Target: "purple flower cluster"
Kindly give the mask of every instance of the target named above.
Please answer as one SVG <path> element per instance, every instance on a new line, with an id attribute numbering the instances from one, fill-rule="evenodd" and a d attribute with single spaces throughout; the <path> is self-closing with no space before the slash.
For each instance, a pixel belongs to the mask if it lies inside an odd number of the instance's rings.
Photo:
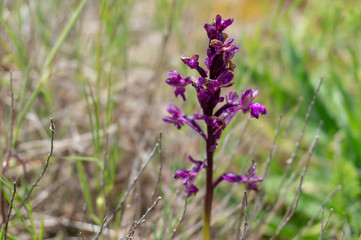
<path id="1" fill-rule="evenodd" d="M 231 61 L 236 52 L 239 50 L 238 46 L 232 44 L 234 39 L 227 40 L 228 35 L 223 32 L 232 23 L 234 19 L 223 20 L 218 14 L 212 23 L 203 25 L 206 31 L 209 39 L 209 45 L 207 51 L 207 58 L 205 58 L 204 63 L 207 69 L 202 68 L 199 64 L 199 56 L 195 55 L 191 58 L 183 56 L 180 59 L 190 68 L 198 71 L 200 77 L 184 77 L 175 71 L 170 71 L 166 83 L 174 87 L 174 93 L 176 98 L 179 94 L 185 102 L 185 89 L 189 84 L 195 89 L 202 113 L 187 115 L 183 113 L 174 105 L 170 104 L 167 110 L 171 116 L 163 117 L 164 121 L 175 124 L 179 129 L 185 124 L 192 128 L 204 138 L 207 142 L 207 152 L 213 153 L 217 145 L 217 141 L 220 137 L 223 130 L 238 111 L 245 113 L 249 112 L 251 117 L 258 119 L 261 114 L 266 114 L 266 108 L 262 105 L 253 101 L 258 94 L 258 89 L 249 89 L 244 92 L 240 98 L 236 92 L 231 92 L 225 97 L 221 97 L 221 89 L 230 87 L 234 84 L 233 80 L 234 76 L 232 72 L 236 68 L 235 64 Z M 177 179 L 182 178 L 188 196 L 195 194 L 199 189 L 192 184 L 198 172 L 203 168 L 207 168 L 208 160 L 202 162 L 193 160 L 190 156 L 190 159 L 195 165 L 192 171 L 178 170 L 174 177 Z M 250 189 L 257 189 L 256 182 L 262 181 L 262 178 L 254 178 L 254 168 L 247 174 L 239 176 L 232 173 L 223 174 L 214 184 L 214 186 L 223 180 L 231 182 L 236 182 L 247 183 L 248 175 L 250 176 L 249 185 Z M 207 132 L 203 131 L 197 121 L 203 120 L 207 126 Z M 223 105 L 218 107 L 218 103 Z"/>

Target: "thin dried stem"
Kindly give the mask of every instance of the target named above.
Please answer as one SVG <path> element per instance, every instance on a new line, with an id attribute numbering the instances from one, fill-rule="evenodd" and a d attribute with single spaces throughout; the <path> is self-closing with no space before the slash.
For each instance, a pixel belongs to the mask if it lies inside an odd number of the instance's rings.
<path id="1" fill-rule="evenodd" d="M 326 220 L 325 224 L 324 225 L 323 227 L 323 215 L 324 213 L 322 213 L 321 228 L 320 237 L 319 235 L 319 240 L 321 240 L 323 236 L 324 231 L 327 226 L 331 216 L 332 216 L 333 210 L 333 208 L 331 208 L 330 213 L 327 219 Z M 323 212 L 324 212 L 324 208 L 323 207 Z"/>
<path id="2" fill-rule="evenodd" d="M 6 217 L 5 225 L 4 230 L 4 239 L 8 238 L 5 236 L 7 236 L 8 224 L 9 222 L 12 209 L 14 200 L 16 194 L 17 186 L 17 181 L 19 176 L 19 174 L 13 184 L 13 192 L 11 198 L 9 207 Z"/>
<path id="3" fill-rule="evenodd" d="M 11 154 L 11 149 L 13 138 L 13 133 L 15 121 L 16 112 L 15 110 L 14 99 L 13 88 L 13 84 L 12 71 L 10 71 L 10 89 L 11 107 L 11 115 L 10 128 L 8 141 L 7 152 L 9 154 Z"/>
<path id="4" fill-rule="evenodd" d="M 282 116 L 280 116 L 278 122 L 275 132 L 275 134 L 271 148 L 266 164 L 266 166 L 262 175 L 263 181 L 259 183 L 259 190 L 260 194 L 257 195 L 254 206 L 252 212 L 250 216 L 250 221 L 252 221 L 255 217 L 258 211 L 263 207 L 264 203 L 262 200 L 261 196 L 262 196 L 264 180 L 268 173 L 271 161 L 273 160 L 273 158 L 275 151 L 276 141 L 278 136 L 279 130 L 280 125 L 282 120 Z"/>
<path id="5" fill-rule="evenodd" d="M 291 164 L 294 160 L 300 147 L 300 144 L 303 138 L 305 130 L 306 127 L 310 116 L 311 111 L 314 105 L 319 91 L 322 84 L 322 80 L 321 78 L 319 85 L 311 102 L 308 109 L 305 119 L 304 125 L 299 138 L 296 144 L 296 147 L 290 158 L 287 160 L 287 164 L 286 169 L 282 177 L 281 182 L 276 193 L 276 198 L 277 200 L 272 210 L 268 215 L 268 216 L 264 221 L 264 218 L 259 221 L 263 222 L 257 225 L 262 226 L 260 230 L 255 233 L 254 234 L 253 238 L 256 239 L 260 238 L 260 237 L 266 230 L 266 228 L 276 213 L 280 208 L 281 207 L 284 200 L 285 194 L 280 194 L 283 185 L 286 180 L 286 176 L 287 176 L 292 164 Z M 288 180 L 286 189 L 290 186 L 293 181 L 294 177 L 296 176 L 296 172 L 294 172 Z M 321 127 L 322 123 L 323 122 L 321 122 L 318 129 Z M 300 166 L 302 162 L 301 160 L 298 165 Z"/>
<path id="6" fill-rule="evenodd" d="M 262 178 L 264 179 L 267 175 L 269 170 L 270 164 L 273 159 L 274 152 L 277 138 L 278 136 L 280 124 L 282 120 L 282 116 L 280 116 L 278 122 L 275 132 L 275 137 L 274 137 L 270 152 L 266 163 L 266 166 L 263 173 Z M 263 187 L 263 182 L 261 182 L 259 186 L 260 186 L 260 192 Z"/>
<path id="7" fill-rule="evenodd" d="M 112 214 L 108 217 L 104 224 L 104 227 L 108 227 L 110 223 L 114 218 L 119 211 L 123 209 L 125 202 L 130 193 L 134 188 L 135 185 L 139 179 L 140 176 L 143 172 L 147 166 L 150 161 L 153 157 L 157 148 L 159 147 L 159 143 L 157 142 L 154 147 L 147 160 L 145 161 L 141 167 L 141 168 L 136 176 L 131 183 L 130 183 L 126 192 L 116 207 Z"/>
<path id="8" fill-rule="evenodd" d="M 41 173 L 37 179 L 31 187 L 29 191 L 22 202 L 20 206 L 21 207 L 28 201 L 30 197 L 32 192 L 34 189 L 38 184 L 44 175 L 47 169 L 51 158 L 53 154 L 53 147 L 54 149 L 53 141 L 54 143 L 55 125 L 53 119 L 54 118 L 50 118 L 50 124 L 49 128 L 51 132 L 50 147 L 50 151 L 47 157 L 46 163 L 45 164 Z"/>
<path id="9" fill-rule="evenodd" d="M 242 240 L 243 240 L 246 232 L 246 228 L 248 224 L 247 219 L 248 206 L 247 193 L 247 189 L 244 190 L 244 195 L 242 203 L 243 206 L 243 204 L 245 205 L 244 210 L 244 215 L 245 219 L 244 222 L 244 226 L 241 237 L 239 238 Z"/>
<path id="10" fill-rule="evenodd" d="M 94 240 L 96 240 L 101 236 L 104 226 L 105 223 L 107 219 L 107 216 L 104 217 L 106 218 L 104 218 L 101 226 L 97 234 L 94 238 Z"/>
<path id="11" fill-rule="evenodd" d="M 333 212 L 333 208 L 331 208 L 330 211 L 330 213 L 327 219 L 326 218 L 326 222 L 324 226 L 324 230 L 326 228 L 331 217 Z"/>
<path id="12" fill-rule="evenodd" d="M 126 236 L 121 239 L 127 240 L 128 239 L 133 239 L 134 234 L 138 226 L 146 221 L 147 218 L 150 213 L 162 198 L 162 197 L 159 196 L 154 202 L 147 210 L 144 214 L 139 220 L 134 222 L 134 224 Z"/>
<path id="13" fill-rule="evenodd" d="M 135 223 L 137 218 L 141 215 L 140 211 L 141 207 L 141 204 L 139 200 L 139 196 L 138 192 L 141 192 L 136 189 L 140 187 L 139 186 L 140 185 L 135 186 L 134 194 L 130 197 L 134 198 L 131 201 L 133 204 L 135 210 L 133 212 L 133 217 L 132 222 Z M 131 224 L 129 232 L 130 232 L 132 227 L 133 227 L 133 224 Z M 124 213 L 123 211 L 122 215 Z"/>
<path id="14" fill-rule="evenodd" d="M 318 132 L 308 152 L 308 157 L 302 173 L 300 179 L 298 189 L 294 199 L 292 203 L 287 210 L 285 215 L 275 234 L 271 239 L 276 239 L 281 231 L 289 221 L 293 215 L 298 205 L 299 200 L 302 192 L 302 187 L 304 176 L 306 175 L 308 167 L 312 154 L 317 143 L 319 138 Z"/>
<path id="15" fill-rule="evenodd" d="M 276 196 L 279 196 L 280 195 L 280 191 L 282 188 L 289 171 L 292 165 L 292 164 L 296 157 L 302 141 L 308 121 L 310 117 L 311 111 L 312 110 L 319 92 L 320 88 L 322 84 L 323 79 L 321 78 L 317 89 L 310 104 L 307 112 L 306 115 L 303 127 L 301 132 L 299 138 L 296 143 L 296 147 L 290 158 L 287 161 L 286 169 L 284 173 L 276 194 Z"/>
<path id="16" fill-rule="evenodd" d="M 240 218 L 239 225 L 237 229 L 237 239 L 239 239 L 243 240 L 245 235 L 247 224 L 248 226 L 247 217 L 248 207 L 247 194 L 247 190 L 249 185 L 249 181 L 250 177 L 249 178 L 250 172 L 247 172 L 247 181 L 245 187 L 244 194 L 241 207 L 241 213 Z M 252 172 L 255 163 L 255 159 L 252 159 L 252 163 L 250 168 Z M 244 221 L 243 230 L 243 231 L 241 231 L 242 223 L 243 215 L 245 219 Z M 242 236 L 241 233 L 242 232 Z"/>
<path id="17" fill-rule="evenodd" d="M 9 131 L 7 147 L 5 158 L 2 164 L 2 167 L 1 174 L 5 175 L 6 168 L 12 156 L 12 148 L 13 134 L 15 121 L 15 117 L 16 115 L 14 102 L 13 85 L 12 71 L 10 71 L 10 89 L 11 107 L 10 105 L 11 113 L 10 127 Z M 4 223 L 7 219 L 5 212 L 5 197 L 3 192 L 1 192 L 1 212 L 2 218 Z"/>
<path id="18" fill-rule="evenodd" d="M 184 195 L 185 199 L 183 210 L 181 215 L 176 225 L 173 229 L 171 238 L 172 240 L 175 236 L 177 230 L 182 222 L 183 222 L 184 218 L 187 208 L 188 196 L 187 197 L 189 189 L 190 181 L 188 181 L 186 190 Z M 190 172 L 189 174 L 189 179 L 190 177 Z"/>
<path id="19" fill-rule="evenodd" d="M 324 215 L 324 205 L 323 203 L 321 208 L 322 208 L 321 226 L 321 230 L 320 235 L 318 239 L 319 240 L 321 240 L 323 235 L 324 225 L 323 227 Z"/>
<path id="20" fill-rule="evenodd" d="M 162 174 L 163 164 L 162 147 L 162 132 L 160 132 L 159 137 L 158 144 L 159 142 L 159 146 L 158 153 L 159 151 L 160 165 L 157 180 L 155 186 L 155 187 L 151 196 L 151 200 L 153 200 L 157 191 L 157 190 L 159 187 L 160 182 Z"/>
<path id="21" fill-rule="evenodd" d="M 320 213 L 322 209 L 322 207 L 320 207 L 316 213 L 307 223 L 305 227 L 303 227 L 303 228 L 294 239 L 294 240 L 298 240 L 307 229 L 313 224 L 317 217 Z M 343 187 L 340 185 L 338 185 L 326 198 L 322 204 L 322 205 L 326 205 L 328 202 L 338 190 L 339 190 Z"/>

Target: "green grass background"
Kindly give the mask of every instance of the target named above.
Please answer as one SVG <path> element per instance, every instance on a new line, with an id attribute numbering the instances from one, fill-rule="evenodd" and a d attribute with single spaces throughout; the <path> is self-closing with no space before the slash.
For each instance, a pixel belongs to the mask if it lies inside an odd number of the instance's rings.
<path id="1" fill-rule="evenodd" d="M 256 157 L 259 173 L 263 170 L 272 143 L 279 116 L 283 116 L 275 155 L 267 178 L 264 183 L 266 207 L 271 208 L 286 165 L 301 131 L 309 104 L 321 79 L 323 83 L 303 138 L 297 160 L 306 152 L 314 137 L 319 123 L 323 122 L 319 141 L 313 154 L 298 207 L 294 216 L 282 232 L 279 239 L 292 239 L 320 207 L 326 196 L 338 186 L 343 186 L 325 206 L 325 215 L 332 207 L 334 212 L 325 233 L 324 239 L 340 239 L 344 212 L 345 216 L 344 233 L 347 239 L 358 239 L 361 233 L 361 190 L 360 186 L 361 166 L 361 112 L 359 108 L 361 101 L 361 6 L 359 1 L 324 0 L 312 1 L 201 1 L 196 4 L 191 1 L 170 1 L 166 0 L 144 1 L 18 1 L 0 2 L 0 31 L 1 155 L 4 160 L 11 124 L 9 70 L 13 72 L 14 92 L 16 103 L 16 115 L 12 148 L 21 158 L 35 161 L 33 180 L 43 167 L 33 159 L 44 159 L 48 151 L 47 132 L 49 116 L 54 116 L 57 127 L 57 140 L 62 148 L 56 151 L 52 166 L 63 166 L 60 175 L 73 179 L 78 188 L 59 191 L 67 197 L 58 199 L 60 206 L 81 199 L 86 206 L 86 214 L 71 215 L 76 220 L 82 219 L 100 225 L 106 212 L 101 183 L 105 167 L 105 192 L 109 199 L 108 207 L 113 207 L 125 190 L 135 159 L 140 159 L 154 144 L 161 129 L 163 129 L 165 171 L 161 183 L 161 194 L 172 197 L 165 201 L 158 211 L 161 220 L 153 222 L 152 239 L 163 239 L 164 229 L 174 226 L 181 211 L 183 186 L 175 185 L 172 174 L 177 167 L 187 168 L 186 154 L 194 154 L 201 159 L 203 146 L 197 136 L 186 130 L 180 132 L 160 121 L 169 102 L 173 103 L 189 114 L 197 110 L 196 99 L 187 91 L 189 102 L 183 103 L 172 96 L 172 89 L 164 83 L 167 71 L 176 70 L 183 75 L 196 75 L 181 63 L 179 56 L 197 54 L 204 58 L 207 45 L 203 24 L 210 22 L 216 14 L 236 19 L 227 32 L 240 48 L 233 61 L 237 66 L 235 73 L 235 89 L 239 92 L 251 87 L 260 89 L 257 101 L 267 106 L 268 114 L 259 120 L 251 120 L 248 128 L 244 130 L 245 116 L 239 116 L 228 132 L 231 140 L 222 139 L 225 145 L 219 155 L 217 174 L 226 169 L 236 171 L 247 168 L 251 158 Z M 263 238 L 268 239 L 275 231 L 296 190 L 297 180 L 287 193 L 285 204 L 267 227 Z M 19 220 L 13 219 L 9 232 L 15 236 L 24 230 L 34 240 L 48 231 L 23 221 L 24 229 L 16 228 Z M 320 215 L 314 225 L 305 232 L 302 239 L 317 239 L 320 231 Z M 142 181 L 143 185 L 153 183 L 160 163 L 158 158 Z M 216 190 L 215 205 L 222 206 L 222 199 L 233 186 L 225 184 L 224 189 Z M 225 231 L 227 225 L 236 225 L 237 216 L 227 222 L 218 211 L 218 228 Z M 235 206 L 242 200 L 242 191 L 236 191 L 228 200 L 229 209 Z M 189 214 L 180 233 L 187 239 L 187 227 L 198 218 Z M 31 181 L 23 180 L 18 199 L 25 195 Z M 3 181 L 8 181 L 6 192 L 11 193 L 11 181 L 16 175 L 9 173 Z M 196 206 L 200 200 L 192 199 L 188 211 L 200 211 Z M 52 234 L 60 238 L 78 233 L 60 231 Z M 178 197 L 181 202 L 176 204 L 178 211 L 172 215 L 172 201 Z M 232 167 L 223 166 L 221 159 L 233 160 Z M 257 220 L 266 217 L 269 210 L 265 209 L 257 215 Z M 87 133 L 91 136 L 78 141 L 70 142 L 78 136 Z M 146 205 L 143 201 L 135 211 L 139 215 Z M 107 145 L 108 161 L 104 166 L 103 156 Z M 7 168 L 20 169 L 20 165 L 15 161 Z M 38 207 L 36 212 L 49 212 L 46 207 Z M 254 229 L 260 228 L 256 221 L 250 226 Z M 45 140 L 43 145 L 36 145 L 36 140 Z M 105 132 L 109 133 L 108 147 L 105 138 Z M 149 197 L 144 186 L 140 192 Z M 294 163 L 292 172 L 300 171 Z M 54 210 L 50 213 L 56 215 L 62 213 Z M 34 210 L 27 206 L 30 216 Z M 35 143 L 27 148 L 26 143 Z"/>

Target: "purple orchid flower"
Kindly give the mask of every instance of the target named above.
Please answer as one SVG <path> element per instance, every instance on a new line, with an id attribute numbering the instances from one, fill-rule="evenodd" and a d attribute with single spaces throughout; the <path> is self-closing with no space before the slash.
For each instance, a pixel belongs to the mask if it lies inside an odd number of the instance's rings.
<path id="1" fill-rule="evenodd" d="M 182 56 L 181 59 L 186 65 L 192 69 L 197 69 L 199 67 L 198 58 L 199 60 L 199 55 L 195 55 L 191 58 L 187 58 L 189 57 Z"/>
<path id="2" fill-rule="evenodd" d="M 238 101 L 238 95 L 234 92 L 230 92 L 227 99 L 226 103 L 213 115 L 217 116 L 226 115 L 228 114 L 226 124 L 227 125 L 237 111 L 241 110 L 244 112 L 242 113 L 250 112 L 251 118 L 256 118 L 258 119 L 261 114 L 266 114 L 267 112 L 266 108 L 262 105 L 253 101 L 253 100 L 258 94 L 258 90 L 256 89 L 248 89 L 243 93 L 240 101 Z"/>
<path id="3" fill-rule="evenodd" d="M 189 171 L 181 169 L 177 170 L 175 175 L 174 176 L 175 179 L 183 179 L 183 184 L 185 187 L 185 192 L 187 197 L 194 195 L 198 192 L 198 189 L 193 183 L 196 177 L 200 170 L 202 170 L 205 166 L 206 158 L 203 162 L 194 160 L 191 156 L 188 156 L 189 160 L 193 163 L 194 163 L 194 167 Z"/>
<path id="4" fill-rule="evenodd" d="M 174 92 L 176 97 L 179 95 L 181 95 L 184 101 L 186 100 L 184 93 L 185 91 L 185 87 L 193 82 L 189 79 L 191 78 L 185 78 L 175 71 L 171 71 L 167 73 L 169 77 L 166 81 L 166 83 L 176 88 Z"/>
<path id="5" fill-rule="evenodd" d="M 255 166 L 253 166 L 253 167 L 249 169 L 247 173 L 242 175 L 238 175 L 234 173 L 225 173 L 218 178 L 217 181 L 215 181 L 213 185 L 214 187 L 218 185 L 220 182 L 224 180 L 233 183 L 240 183 L 247 184 L 248 182 L 247 189 L 248 190 L 253 190 L 258 191 L 257 182 L 263 181 L 263 178 L 261 177 L 254 177 L 255 173 Z"/>
<path id="6" fill-rule="evenodd" d="M 187 197 L 195 195 L 198 189 L 193 183 L 195 178 L 200 171 L 204 168 L 206 169 L 206 189 L 204 213 L 204 239 L 210 239 L 210 223 L 213 193 L 214 189 L 220 182 L 224 180 L 235 183 L 248 183 L 248 189 L 257 191 L 257 182 L 264 180 L 259 177 L 255 177 L 255 168 L 248 170 L 248 174 L 238 175 L 234 173 L 225 173 L 220 176 L 217 181 L 213 182 L 213 166 L 214 154 L 220 138 L 225 127 L 227 127 L 237 112 L 250 113 L 250 117 L 258 119 L 262 115 L 267 113 L 266 107 L 252 100 L 260 93 L 257 89 L 248 89 L 240 96 L 235 92 L 230 92 L 227 96 L 222 96 L 222 89 L 231 87 L 234 83 L 233 81 L 235 77 L 233 73 L 236 66 L 232 61 L 235 54 L 239 51 L 239 47 L 233 44 L 234 39 L 227 39 L 228 35 L 223 31 L 233 23 L 234 19 L 224 19 L 218 14 L 212 23 L 204 25 L 209 41 L 208 40 L 207 56 L 204 60 L 205 68 L 200 67 L 199 55 L 194 55 L 190 58 L 182 55 L 181 60 L 191 69 L 197 70 L 199 76 L 195 77 L 184 77 L 175 71 L 169 72 L 166 83 L 174 87 L 174 93 L 176 97 L 180 95 L 185 102 L 185 89 L 189 84 L 194 88 L 202 112 L 189 115 L 184 114 L 177 108 L 174 105 L 170 104 L 167 110 L 170 116 L 163 117 L 163 121 L 175 124 L 179 130 L 185 124 L 189 126 L 201 135 L 206 142 L 206 160 L 202 161 L 196 161 L 191 157 L 188 158 L 194 165 L 191 171 L 178 169 L 174 177 L 176 179 L 183 179 L 183 184 L 186 188 Z M 206 130 L 204 133 L 197 121 L 205 122 Z"/>
<path id="7" fill-rule="evenodd" d="M 169 112 L 172 116 L 170 117 L 166 116 L 162 118 L 164 122 L 172 123 L 176 125 L 179 130 L 184 124 L 185 123 L 197 132 L 203 137 L 206 139 L 208 138 L 199 125 L 192 116 L 186 115 L 178 109 L 178 108 L 171 104 L 169 104 L 169 107 L 167 108 L 168 114 Z"/>
<path id="8" fill-rule="evenodd" d="M 188 85 L 192 85 L 196 91 L 199 104 L 204 113 L 196 113 L 192 115 L 186 115 L 173 105 L 171 103 L 167 110 L 171 116 L 163 117 L 163 121 L 175 124 L 179 130 L 185 124 L 189 126 L 201 135 L 207 141 L 213 141 L 207 147 L 207 152 L 213 153 L 218 144 L 217 141 L 221 136 L 223 129 L 227 126 L 238 111 L 242 110 L 243 113 L 250 112 L 251 118 L 259 118 L 260 115 L 268 113 L 266 108 L 262 105 L 253 101 L 259 92 L 257 89 L 249 89 L 244 92 L 239 100 L 237 92 L 230 92 L 226 98 L 226 102 L 218 110 L 214 112 L 215 107 L 219 104 L 223 102 L 225 98 L 221 96 L 221 89 L 230 87 L 235 83 L 233 82 L 234 76 L 232 72 L 235 67 L 231 60 L 240 47 L 233 45 L 234 39 L 225 40 L 229 37 L 224 31 L 227 27 L 233 23 L 233 19 L 223 20 L 220 15 L 217 15 L 214 21 L 210 24 L 205 24 L 204 27 L 209 38 L 209 45 L 207 51 L 207 57 L 205 60 L 205 64 L 209 71 L 204 70 L 199 64 L 199 55 L 194 55 L 190 58 L 182 55 L 181 59 L 189 68 L 197 70 L 200 76 L 196 78 L 190 77 L 184 77 L 175 71 L 170 71 L 166 83 L 174 87 L 174 93 L 176 97 L 180 95 L 185 102 L 185 89 Z M 207 127 L 207 135 L 201 128 L 197 121 L 204 121 Z M 231 179 L 232 174 L 222 175 L 224 180 Z M 190 186 L 190 189 L 196 191 L 196 187 Z M 177 174 L 187 174 L 184 171 Z"/>
<path id="9" fill-rule="evenodd" d="M 224 30 L 233 23 L 234 19 L 232 19 L 222 20 L 222 17 L 219 15 L 217 15 L 213 22 L 210 24 L 205 24 L 204 27 L 207 33 L 209 39 L 217 39 L 222 40 L 223 38 L 223 30 Z"/>

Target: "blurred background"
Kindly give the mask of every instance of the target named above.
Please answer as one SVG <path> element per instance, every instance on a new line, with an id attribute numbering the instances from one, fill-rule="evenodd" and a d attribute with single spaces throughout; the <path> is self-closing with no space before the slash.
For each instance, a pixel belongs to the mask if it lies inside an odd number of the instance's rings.
<path id="1" fill-rule="evenodd" d="M 347 239 L 359 239 L 361 231 L 361 190 L 360 186 L 361 166 L 361 112 L 358 107 L 361 103 L 361 6 L 358 0 L 278 1 L 253 0 L 227 1 L 152 0 L 50 1 L 4 1 L 0 3 L 0 145 L 2 161 L 11 152 L 10 162 L 2 170 L 3 191 L 12 196 L 11 184 L 20 172 L 15 206 L 19 204 L 43 168 L 49 149 L 49 118 L 53 116 L 56 127 L 53 156 L 44 177 L 32 194 L 31 203 L 24 208 L 22 222 L 18 216 L 10 221 L 8 233 L 18 239 L 88 237 L 92 236 L 98 231 L 86 228 L 87 224 L 101 225 L 104 216 L 112 212 L 149 155 L 162 132 L 162 154 L 156 153 L 137 183 L 134 191 L 127 200 L 127 204 L 111 225 L 118 239 L 126 234 L 133 220 L 143 215 L 155 195 L 164 196 L 148 220 L 136 232 L 137 239 L 169 239 L 184 207 L 184 186 L 172 177 L 177 168 L 191 168 L 187 156 L 203 159 L 205 146 L 200 137 L 185 127 L 179 130 L 161 120 L 169 103 L 174 104 L 187 114 L 200 112 L 192 88 L 186 92 L 187 101 L 174 97 L 173 88 L 164 83 L 168 71 L 175 70 L 184 76 L 197 76 L 196 72 L 188 69 L 179 58 L 183 55 L 190 56 L 197 53 L 203 60 L 209 43 L 203 26 L 219 14 L 225 19 L 234 17 L 234 23 L 225 31 L 240 49 L 232 60 L 236 65 L 233 91 L 240 93 L 249 88 L 258 88 L 260 93 L 256 100 L 267 107 L 268 113 L 258 120 L 239 114 L 225 131 L 215 161 L 217 175 L 227 171 L 244 173 L 255 158 L 259 176 L 264 171 L 280 116 L 282 116 L 270 168 L 261 193 L 251 193 L 249 200 L 249 212 L 259 195 L 265 205 L 255 212 L 249 226 L 248 239 L 268 239 L 275 234 L 297 191 L 302 164 L 322 122 L 319 139 L 309 164 L 298 206 L 292 218 L 276 239 L 291 239 L 302 233 L 301 239 L 318 239 L 321 227 L 321 213 L 316 214 L 329 194 L 342 186 L 324 205 L 325 219 L 333 208 L 333 212 L 324 234 L 324 239 L 341 239 L 342 229 Z M 238 224 L 244 186 L 222 183 L 215 193 L 213 217 L 217 240 L 234 238 Z M 177 234 L 178 239 L 196 239 L 201 233 L 202 190 L 197 195 L 189 200 L 186 213 Z M 322 85 L 311 113 L 293 164 L 287 164 L 301 135 L 308 109 L 321 79 Z M 205 174 L 201 173 L 195 182 L 201 189 Z M 162 170 L 160 182 L 154 193 L 161 162 Z M 11 103 L 11 78 L 12 82 L 14 108 Z M 275 207 L 280 196 L 284 196 L 279 207 Z M 304 228 L 315 215 L 315 219 L 308 228 Z M 289 186 L 282 185 L 285 179 L 289 180 Z M 12 108 L 15 113 L 12 122 Z"/>

